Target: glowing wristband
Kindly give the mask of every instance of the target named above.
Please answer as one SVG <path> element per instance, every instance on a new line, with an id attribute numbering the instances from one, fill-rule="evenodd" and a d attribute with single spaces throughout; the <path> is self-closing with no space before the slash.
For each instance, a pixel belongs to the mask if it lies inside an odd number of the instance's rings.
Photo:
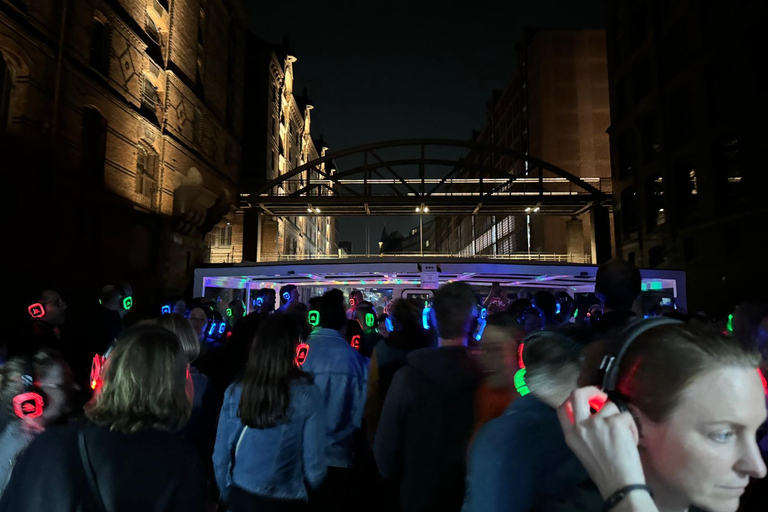
<path id="1" fill-rule="evenodd" d="M 613 509 L 617 505 L 632 491 L 641 490 L 647 491 L 650 496 L 654 496 L 651 490 L 646 484 L 635 484 L 626 486 L 616 491 L 606 499 L 603 505 L 603 511 L 607 512 Z"/>

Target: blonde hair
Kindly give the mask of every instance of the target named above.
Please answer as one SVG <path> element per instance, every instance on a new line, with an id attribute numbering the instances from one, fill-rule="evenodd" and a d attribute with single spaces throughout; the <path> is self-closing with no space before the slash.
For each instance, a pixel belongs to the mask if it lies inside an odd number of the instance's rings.
<path id="1" fill-rule="evenodd" d="M 158 325 L 170 331 L 176 335 L 181 343 L 182 349 L 190 364 L 199 357 L 201 350 L 200 343 L 194 330 L 185 318 L 177 314 L 167 314 L 160 317 L 157 321 Z"/>
<path id="2" fill-rule="evenodd" d="M 121 337 L 107 360 L 104 372 L 102 390 L 86 405 L 85 414 L 90 420 L 99 425 L 108 427 L 112 430 L 129 433 L 152 429 L 175 431 L 185 425 L 190 415 L 192 404 L 186 393 L 186 375 L 187 361 L 178 338 L 171 331 L 155 325 L 141 325 L 128 330 Z"/>

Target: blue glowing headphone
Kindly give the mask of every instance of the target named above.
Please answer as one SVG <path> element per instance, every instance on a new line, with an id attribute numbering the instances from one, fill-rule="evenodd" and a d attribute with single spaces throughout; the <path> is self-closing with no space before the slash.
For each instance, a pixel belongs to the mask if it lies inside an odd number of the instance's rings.
<path id="1" fill-rule="evenodd" d="M 484 330 L 487 324 L 487 309 L 481 305 L 479 305 L 480 308 L 476 319 L 477 325 L 475 332 L 474 337 L 476 341 L 480 341 L 484 332 Z"/>
<path id="2" fill-rule="evenodd" d="M 161 314 L 163 315 L 170 314 L 172 310 L 171 306 L 167 304 L 161 307 Z"/>

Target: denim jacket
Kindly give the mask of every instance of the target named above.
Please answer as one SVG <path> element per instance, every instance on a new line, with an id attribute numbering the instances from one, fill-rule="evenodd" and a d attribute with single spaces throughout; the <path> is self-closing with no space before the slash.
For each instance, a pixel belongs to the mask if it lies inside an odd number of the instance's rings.
<path id="1" fill-rule="evenodd" d="M 353 467 L 353 431 L 361 427 L 366 397 L 368 370 L 365 359 L 334 329 L 320 328 L 313 331 L 308 339 L 309 351 L 301 369 L 313 375 L 315 384 L 319 387 L 324 398 L 326 417 L 326 454 L 329 467 Z"/>
<path id="2" fill-rule="evenodd" d="M 308 500 L 308 487 L 316 488 L 326 476 L 327 468 L 324 448 L 325 436 L 325 419 L 321 394 L 317 387 L 302 380 L 292 382 L 288 421 L 269 429 L 258 429 L 247 427 L 241 422 L 238 411 L 243 385 L 236 381 L 227 389 L 220 415 L 213 456 L 215 479 L 225 500 L 229 485 L 234 484 L 244 490 L 256 495 L 275 499 Z"/>

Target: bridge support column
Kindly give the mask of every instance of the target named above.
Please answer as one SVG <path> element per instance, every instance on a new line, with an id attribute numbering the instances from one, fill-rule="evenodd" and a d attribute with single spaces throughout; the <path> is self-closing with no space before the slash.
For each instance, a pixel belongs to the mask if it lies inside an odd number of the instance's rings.
<path id="1" fill-rule="evenodd" d="M 593 237 L 595 244 L 596 261 L 592 263 L 600 264 L 605 262 L 612 258 L 611 249 L 611 236 L 609 211 L 607 207 L 595 203 L 590 214 L 592 215 Z"/>
<path id="2" fill-rule="evenodd" d="M 259 261 L 259 251 L 260 225 L 260 217 L 258 209 L 254 208 L 249 208 L 244 210 L 243 229 L 243 260 L 253 262 Z"/>

